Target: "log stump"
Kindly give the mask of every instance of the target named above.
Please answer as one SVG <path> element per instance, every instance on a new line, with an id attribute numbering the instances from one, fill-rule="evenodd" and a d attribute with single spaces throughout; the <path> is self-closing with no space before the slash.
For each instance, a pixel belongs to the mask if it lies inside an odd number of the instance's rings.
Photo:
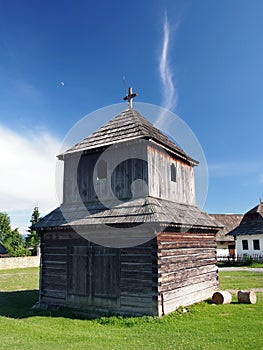
<path id="1" fill-rule="evenodd" d="M 237 294 L 238 298 L 238 302 L 240 303 L 244 303 L 255 304 L 257 299 L 256 294 L 253 290 L 249 291 L 245 291 L 239 290 Z"/>
<path id="2" fill-rule="evenodd" d="M 225 291 L 218 291 L 214 293 L 212 297 L 212 301 L 217 304 L 226 304 L 231 303 L 232 299 L 232 295 L 229 292 Z"/>

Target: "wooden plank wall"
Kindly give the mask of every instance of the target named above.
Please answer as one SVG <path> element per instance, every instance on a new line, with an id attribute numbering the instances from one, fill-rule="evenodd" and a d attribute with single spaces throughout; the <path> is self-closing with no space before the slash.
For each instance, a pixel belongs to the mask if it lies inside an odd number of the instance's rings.
<path id="1" fill-rule="evenodd" d="M 64 302 L 66 298 L 67 284 L 67 242 L 61 241 L 59 245 L 49 244 L 41 244 L 41 251 L 41 279 L 40 286 L 41 284 L 40 296 L 41 300 L 52 301 L 55 303 L 58 302 Z"/>
<path id="2" fill-rule="evenodd" d="M 139 246 L 122 249 L 121 258 L 121 268 L 120 301 L 120 308 L 122 312 L 130 314 L 153 315 L 157 315 L 157 301 L 158 297 L 157 278 L 157 252 L 156 239 Z"/>
<path id="3" fill-rule="evenodd" d="M 149 184 L 149 196 L 155 197 L 187 204 L 195 204 L 194 172 L 193 167 L 179 160 L 172 157 L 165 151 L 155 147 L 148 146 L 148 162 Z M 176 182 L 171 181 L 171 163 L 176 167 Z"/>
<path id="4" fill-rule="evenodd" d="M 112 200 L 116 197 L 120 199 L 130 198 L 134 195 L 133 190 L 135 191 L 135 196 L 148 195 L 148 173 L 146 147 L 144 143 L 140 144 L 127 145 L 118 148 L 116 144 L 116 149 L 111 149 L 111 151 L 85 154 L 80 157 L 66 157 L 64 163 L 63 203 L 92 202 L 98 202 L 98 197 L 104 200 Z M 107 168 L 107 178 L 97 179 L 97 167 L 100 159 L 105 160 Z M 131 184 L 138 179 L 144 180 L 137 182 L 135 189 L 131 189 Z"/>
<path id="5" fill-rule="evenodd" d="M 216 244 L 214 234 L 210 233 L 170 232 L 163 232 L 157 236 L 158 244 L 158 305 L 159 315 L 166 314 L 174 310 L 180 306 L 186 306 L 207 298 L 212 296 L 210 295 L 218 285 L 217 269 L 216 265 Z"/>
<path id="6" fill-rule="evenodd" d="M 87 309 L 93 309 L 101 311 L 109 311 L 121 314 L 136 315 L 157 315 L 158 288 L 157 283 L 158 279 L 157 270 L 157 250 L 156 239 L 139 246 L 121 249 L 102 247 L 88 241 L 73 233 L 62 232 L 60 233 L 47 233 L 42 240 L 42 269 L 40 298 L 42 302 L 49 304 L 56 304 Z"/>

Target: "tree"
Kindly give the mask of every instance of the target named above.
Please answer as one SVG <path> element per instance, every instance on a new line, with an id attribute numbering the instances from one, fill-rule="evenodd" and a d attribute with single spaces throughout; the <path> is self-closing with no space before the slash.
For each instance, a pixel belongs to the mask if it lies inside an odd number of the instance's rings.
<path id="1" fill-rule="evenodd" d="M 8 254 L 8 256 L 13 257 L 30 255 L 30 253 L 25 247 L 25 243 L 22 236 L 19 232 L 17 228 L 14 230 L 11 229 L 10 218 L 6 213 L 0 213 L 0 241 L 4 246 L 7 250 Z"/>
<path id="2" fill-rule="evenodd" d="M 25 243 L 22 236 L 19 232 L 17 228 L 16 229 L 7 234 L 5 238 L 4 245 L 8 252 L 8 256 L 11 257 L 17 257 L 26 256 L 30 255 L 30 251 L 25 247 Z"/>
<path id="3" fill-rule="evenodd" d="M 32 227 L 35 224 L 40 220 L 40 214 L 38 206 L 34 207 L 32 215 L 30 221 L 31 224 L 28 231 L 30 233 L 26 236 L 25 243 L 27 248 L 31 248 L 32 250 L 32 255 L 37 255 L 37 250 L 40 243 L 40 238 L 37 233 Z"/>
<path id="4" fill-rule="evenodd" d="M 0 241 L 3 245 L 5 240 L 5 239 L 7 235 L 11 233 L 12 229 L 11 228 L 10 220 L 9 216 L 5 213 L 1 213 L 0 211 Z"/>

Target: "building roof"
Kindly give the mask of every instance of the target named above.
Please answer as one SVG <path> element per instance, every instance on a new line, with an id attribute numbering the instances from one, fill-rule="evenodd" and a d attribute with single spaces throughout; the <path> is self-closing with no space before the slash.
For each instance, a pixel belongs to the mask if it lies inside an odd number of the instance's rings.
<path id="1" fill-rule="evenodd" d="M 216 235 L 216 241 L 234 241 L 234 237 L 232 236 L 226 236 L 227 234 L 239 225 L 243 217 L 243 214 L 208 214 L 212 217 L 218 222 L 222 224 L 223 228 L 220 229 Z"/>
<path id="2" fill-rule="evenodd" d="M 64 156 L 93 149 L 100 147 L 106 147 L 113 144 L 119 143 L 142 138 L 153 141 L 170 152 L 194 165 L 198 165 L 198 161 L 194 160 L 172 141 L 145 118 L 135 110 L 131 108 L 128 108 L 116 116 L 97 130 L 62 154 L 57 157 L 64 160 Z"/>
<path id="3" fill-rule="evenodd" d="M 116 205 L 110 201 L 107 208 L 100 203 L 90 203 L 85 207 L 83 203 L 79 204 L 62 205 L 41 219 L 34 227 L 39 230 L 43 229 L 66 228 L 83 226 L 102 225 L 124 225 L 150 223 L 162 225 L 171 225 L 181 227 L 195 228 L 196 229 L 201 228 L 217 230 L 223 226 L 207 214 L 195 206 L 187 205 L 150 197 L 138 198 Z"/>
<path id="4" fill-rule="evenodd" d="M 260 200 L 260 203 L 246 213 L 245 214 L 239 226 L 229 232 L 229 235 L 236 236 L 242 235 L 246 235 L 263 234 L 263 204 Z"/>

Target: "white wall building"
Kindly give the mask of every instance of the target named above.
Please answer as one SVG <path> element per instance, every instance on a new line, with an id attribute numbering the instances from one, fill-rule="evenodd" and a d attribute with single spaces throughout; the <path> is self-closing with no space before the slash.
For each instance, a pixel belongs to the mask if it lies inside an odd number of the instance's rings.
<path id="1" fill-rule="evenodd" d="M 244 216 L 240 223 L 241 224 L 231 231 L 230 231 L 228 235 L 233 235 L 236 240 L 236 250 L 238 256 L 242 256 L 247 255 L 256 259 L 263 260 L 263 204 L 260 199 L 260 203 L 255 207 L 248 211 Z"/>
<path id="2" fill-rule="evenodd" d="M 236 246 L 237 254 L 240 255 L 248 255 L 256 258 L 258 256 L 262 256 L 263 258 L 263 234 L 255 234 L 251 235 L 244 235 L 236 236 Z"/>

